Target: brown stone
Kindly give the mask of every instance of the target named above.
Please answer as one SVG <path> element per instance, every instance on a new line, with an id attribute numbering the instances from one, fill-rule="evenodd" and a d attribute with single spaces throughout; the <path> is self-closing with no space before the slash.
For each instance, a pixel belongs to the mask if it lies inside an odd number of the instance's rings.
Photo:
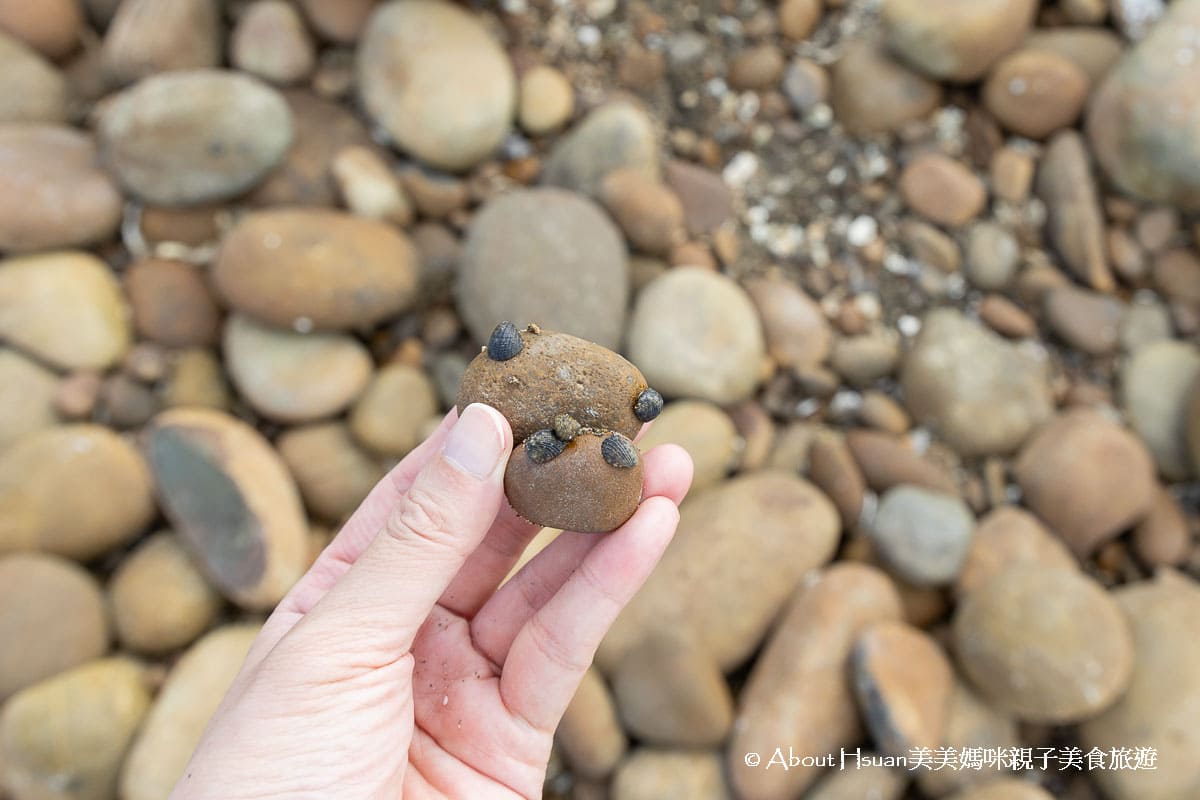
<path id="1" fill-rule="evenodd" d="M 987 195 L 984 185 L 970 170 L 958 162 L 937 153 L 926 153 L 913 160 L 905 167 L 899 179 L 899 189 L 907 204 L 917 213 L 938 224 L 954 227 L 962 225 L 979 215 L 986 205 Z"/>
<path id="2" fill-rule="evenodd" d="M 1037 194 L 1048 207 L 1048 237 L 1076 277 L 1097 291 L 1110 292 L 1115 286 L 1106 258 L 1103 221 L 1095 182 L 1092 175 L 1082 137 L 1074 131 L 1062 131 L 1049 142 L 1042 157 L 1037 177 Z"/>
<path id="3" fill-rule="evenodd" d="M 605 779 L 615 768 L 626 751 L 627 741 L 618 721 L 615 704 L 604 679 L 596 669 L 588 669 L 556 730 L 556 739 L 572 768 L 583 778 Z"/>
<path id="4" fill-rule="evenodd" d="M 1038 519 L 1028 512 L 1014 506 L 1000 506 L 980 520 L 972 537 L 971 547 L 955 585 L 956 592 L 961 595 L 971 592 L 1011 565 L 1021 563 L 1031 563 L 1070 569 L 1079 567 L 1075 557 Z"/>
<path id="5" fill-rule="evenodd" d="M 825 361 L 832 347 L 832 330 L 820 306 L 794 283 L 778 277 L 752 278 L 743 286 L 757 308 L 766 340 L 768 354 L 781 366 L 800 369 L 815 366 Z"/>
<path id="6" fill-rule="evenodd" d="M 903 439 L 887 433 L 864 430 L 852 430 L 847 433 L 846 442 L 865 478 L 867 485 L 879 493 L 901 484 L 909 484 L 948 494 L 957 494 L 957 487 L 951 475 L 931 461 L 914 452 Z"/>
<path id="7" fill-rule="evenodd" d="M 883 7 L 883 19 L 890 47 L 913 65 L 933 78 L 969 83 L 982 76 L 995 61 L 1018 46 L 1033 21 L 1037 6 L 1036 0 L 980 0 L 966 4 L 953 0 L 889 0 Z"/>
<path id="8" fill-rule="evenodd" d="M 998 333 L 1010 338 L 1031 338 L 1037 334 L 1037 323 L 1033 318 L 1016 304 L 1001 294 L 987 294 L 979 304 L 979 315 L 981 320 Z"/>
<path id="9" fill-rule="evenodd" d="M 216 67 L 220 62 L 221 50 L 219 8 L 210 0 L 128 0 L 121 3 L 106 32 L 103 44 L 103 63 L 109 78 L 120 86 L 163 71 Z"/>
<path id="10" fill-rule="evenodd" d="M 1132 543 L 1134 552 L 1143 563 L 1151 568 L 1181 565 L 1191 553 L 1193 542 L 1188 520 L 1180 503 L 1173 495 L 1161 487 L 1157 492 L 1148 513 L 1134 529 Z"/>
<path id="11" fill-rule="evenodd" d="M 1088 94 L 1089 82 L 1087 74 L 1072 61 L 1044 50 L 1024 49 L 1003 58 L 992 70 L 982 89 L 983 103 L 1003 126 L 1020 135 L 1039 139 L 1074 123 L 1082 111 Z"/>
<path id="12" fill-rule="evenodd" d="M 354 511 L 384 474 L 380 466 L 356 445 L 345 423 L 334 421 L 294 428 L 282 434 L 275 444 L 280 455 L 295 477 L 307 507 L 320 518 L 335 522 L 345 519 Z"/>
<path id="13" fill-rule="evenodd" d="M 738 462 L 738 431 L 731 416 L 715 404 L 697 400 L 678 400 L 666 404 L 660 414 L 639 441 L 639 447 L 645 452 L 660 444 L 671 443 L 683 447 L 692 459 L 694 472 L 691 490 L 696 491 L 719 482 L 725 478 Z"/>
<path id="14" fill-rule="evenodd" d="M 807 38 L 819 24 L 823 11 L 821 0 L 783 0 L 779 6 L 778 12 L 780 33 L 791 39 L 800 40 Z"/>
<path id="15" fill-rule="evenodd" d="M 186 263 L 154 258 L 136 261 L 124 273 L 124 287 L 129 298 L 136 330 L 143 337 L 170 347 L 209 345 L 216 342 L 220 325 L 220 311 L 200 270 Z"/>
<path id="16" fill-rule="evenodd" d="M 942 102 L 941 86 L 893 59 L 881 43 L 863 39 L 847 40 L 840 59 L 832 67 L 831 102 L 835 116 L 847 130 L 854 132 L 888 131 L 896 129 L 909 122 L 927 117 Z"/>
<path id="17" fill-rule="evenodd" d="M 733 58 L 729 71 L 729 85 L 736 90 L 766 90 L 777 84 L 784 71 L 785 63 L 782 53 L 775 45 L 766 44 L 753 47 L 743 51 Z"/>
<path id="18" fill-rule="evenodd" d="M 732 191 L 724 183 L 721 175 L 701 166 L 680 160 L 671 160 L 664 165 L 663 180 L 677 195 L 683 206 L 685 222 L 689 232 L 693 236 L 712 232 L 734 216 Z"/>
<path id="19" fill-rule="evenodd" d="M 348 424 L 355 439 L 374 452 L 399 458 L 411 451 L 421 440 L 421 429 L 426 420 L 437 413 L 439 406 L 436 387 L 422 369 L 405 364 L 394 363 L 378 370 L 349 413 Z"/>
<path id="20" fill-rule="evenodd" d="M 632 169 L 618 169 L 605 176 L 600 185 L 600 199 L 632 245 L 637 249 L 649 254 L 663 256 L 684 240 L 684 211 L 680 200 L 670 189 L 639 171 Z"/>
<path id="21" fill-rule="evenodd" d="M 844 528 L 853 528 L 861 513 L 865 489 L 865 479 L 853 455 L 843 440 L 832 435 L 823 435 L 815 438 L 809 452 L 808 478 L 829 497 L 837 508 Z"/>

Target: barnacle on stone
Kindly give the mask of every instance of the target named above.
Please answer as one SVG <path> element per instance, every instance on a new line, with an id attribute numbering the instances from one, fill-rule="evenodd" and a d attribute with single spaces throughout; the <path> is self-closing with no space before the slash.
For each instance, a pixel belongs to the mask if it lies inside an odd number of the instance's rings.
<path id="1" fill-rule="evenodd" d="M 649 422 L 653 420 L 661 413 L 664 402 L 660 393 L 652 388 L 645 388 L 638 396 L 635 402 L 634 409 L 635 416 L 642 422 Z"/>
<path id="2" fill-rule="evenodd" d="M 507 361 L 520 353 L 524 346 L 518 330 L 512 322 L 505 321 L 498 324 L 490 335 L 486 350 L 488 357 L 495 361 Z"/>
<path id="3" fill-rule="evenodd" d="M 616 433 L 606 436 L 601 445 L 601 453 L 605 461 L 613 467 L 627 469 L 636 466 L 638 462 L 638 454 L 635 445 L 628 438 Z"/>
<path id="4" fill-rule="evenodd" d="M 563 413 L 555 416 L 554 421 L 554 434 L 561 440 L 565 442 L 570 442 L 577 436 L 583 426 L 573 417 L 568 414 Z"/>
<path id="5" fill-rule="evenodd" d="M 542 464 L 549 462 L 561 454 L 567 445 L 555 435 L 555 431 L 548 429 L 543 429 L 532 434 L 525 441 L 525 452 L 529 459 L 535 463 Z"/>

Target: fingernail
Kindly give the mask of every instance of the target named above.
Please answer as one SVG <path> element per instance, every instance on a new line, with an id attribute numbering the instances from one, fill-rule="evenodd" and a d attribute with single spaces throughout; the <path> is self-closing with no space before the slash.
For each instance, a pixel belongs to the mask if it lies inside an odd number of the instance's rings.
<path id="1" fill-rule="evenodd" d="M 479 478 L 488 477 L 495 469 L 504 451 L 504 434 L 496 411 L 485 405 L 471 404 L 464 411 L 450 432 L 444 447 L 444 456 L 467 472 Z"/>

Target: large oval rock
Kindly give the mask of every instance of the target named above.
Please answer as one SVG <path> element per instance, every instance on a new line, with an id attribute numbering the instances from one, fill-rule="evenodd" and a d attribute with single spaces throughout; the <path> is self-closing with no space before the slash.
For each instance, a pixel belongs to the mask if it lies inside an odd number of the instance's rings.
<path id="1" fill-rule="evenodd" d="M 1186 408 L 1188 391 L 1200 377 L 1200 349 L 1185 342 L 1164 340 L 1147 344 L 1132 354 L 1121 370 L 1121 397 L 1132 426 L 1152 453 L 1161 473 L 1170 480 L 1184 480 L 1194 473 L 1186 442 Z"/>
<path id="2" fill-rule="evenodd" d="M 749 397 L 759 383 L 765 349 L 762 327 L 753 304 L 744 290 L 729 278 L 703 268 L 683 267 L 670 270 L 643 288 L 636 301 L 628 333 L 628 352 L 631 360 L 641 368 L 652 385 L 665 395 L 703 399 L 719 404 L 733 404 Z"/>
<path id="3" fill-rule="evenodd" d="M 0 347 L 0 453 L 23 435 L 52 426 L 59 420 L 53 404 L 60 380 L 56 374 L 13 350 Z"/>
<path id="4" fill-rule="evenodd" d="M 217 67 L 221 61 L 221 37 L 220 8 L 210 0 L 122 0 L 106 31 L 101 54 L 101 62 L 107 77 L 117 84 L 122 85 L 162 72 Z"/>
<path id="5" fill-rule="evenodd" d="M 1034 0 L 977 0 L 968 4 L 952 0 L 887 0 L 882 7 L 889 46 L 904 59 L 931 77 L 967 83 L 981 77 L 996 60 L 1019 45 L 1031 25 L 1038 3 Z"/>
<path id="6" fill-rule="evenodd" d="M 783 472 L 765 471 L 746 475 L 692 496 L 681 508 L 680 530 L 645 586 L 620 615 L 597 653 L 597 663 L 608 672 L 645 636 L 656 631 L 675 632 L 698 643 L 726 671 L 741 663 L 754 649 L 803 575 L 829 560 L 836 545 L 841 523 L 831 502 L 808 482 Z"/>
<path id="7" fill-rule="evenodd" d="M 845 128 L 852 132 L 871 132 L 895 130 L 906 123 L 926 117 L 941 103 L 942 91 L 940 86 L 892 59 L 880 43 L 863 39 L 849 41 L 832 70 L 831 102 L 835 115 Z"/>
<path id="8" fill-rule="evenodd" d="M 1115 284 L 1107 260 L 1104 222 L 1098 191 L 1089 162 L 1083 137 L 1072 129 L 1058 133 L 1048 144 L 1041 159 L 1037 175 L 1037 194 L 1046 205 L 1048 215 L 1047 228 L 1048 238 L 1075 276 L 1097 291 L 1111 292 Z"/>
<path id="9" fill-rule="evenodd" d="M 148 538 L 120 562 L 109 584 L 109 595 L 117 637 L 123 646 L 138 652 L 159 655 L 189 644 L 209 627 L 221 609 L 221 598 L 205 579 L 175 535 L 163 532 Z"/>
<path id="10" fill-rule="evenodd" d="M 1089 718 L 1113 704 L 1130 682 L 1134 658 L 1133 641 L 1128 623 L 1112 599 L 1097 582 L 1079 572 L 1034 564 L 1015 564 L 966 596 L 959 606 L 953 622 L 954 645 L 959 664 L 981 694 L 993 704 L 1028 722 L 1065 724 Z"/>
<path id="11" fill-rule="evenodd" d="M 1009 716 L 984 702 L 962 680 L 955 680 L 947 710 L 947 719 L 941 745 L 960 753 L 963 748 L 1008 748 L 1020 746 L 1021 742 L 1016 721 Z M 931 769 L 918 771 L 917 781 L 923 792 L 930 797 L 941 797 L 950 791 L 996 780 L 994 773 L 970 769 Z"/>
<path id="12" fill-rule="evenodd" d="M 214 584 L 233 601 L 249 609 L 269 608 L 278 602 L 306 568 L 306 524 L 297 487 L 278 456 L 262 436 L 247 424 L 221 412 L 199 409 L 174 409 L 158 415 L 147 428 L 145 445 L 164 511 Z"/>
<path id="13" fill-rule="evenodd" d="M 871 539 L 888 565 L 906 581 L 917 586 L 945 585 L 955 580 L 963 567 L 970 545 L 975 523 L 971 510 L 958 497 L 928 490 L 919 486 L 903 485 L 891 489 L 883 496 L 871 526 Z"/>
<path id="14" fill-rule="evenodd" d="M 402 457 L 420 443 L 424 424 L 437 413 L 439 408 L 436 386 L 423 370 L 409 365 L 396 363 L 385 366 L 376 373 L 352 409 L 348 421 L 350 429 L 356 439 L 372 451 L 398 458 Z"/>
<path id="15" fill-rule="evenodd" d="M 126 800 L 161 800 L 169 795 L 185 768 L 208 723 L 237 674 L 258 631 L 255 625 L 238 624 L 218 628 L 193 645 L 173 667 L 149 712 L 130 750 L 120 777 L 119 796 Z"/>
<path id="16" fill-rule="evenodd" d="M 561 187 L 598 197 L 604 177 L 619 169 L 629 169 L 653 180 L 659 176 L 659 158 L 654 124 L 645 111 L 631 103 L 618 101 L 603 105 L 595 109 L 558 141 L 546 160 L 542 174 L 542 183 Z"/>
<path id="17" fill-rule="evenodd" d="M 1200 0 L 1176 0 L 1147 36 L 1125 55 L 1092 96 L 1086 129 L 1098 161 L 1118 187 L 1146 200 L 1173 204 L 1192 211 L 1200 210 L 1200 101 L 1194 89 L 1200 81 L 1200 60 L 1193 32 L 1200 26 Z"/>
<path id="18" fill-rule="evenodd" d="M 694 473 L 690 491 L 697 491 L 721 481 L 737 463 L 741 444 L 736 427 L 729 414 L 716 405 L 703 401 L 681 400 L 666 404 L 659 416 L 638 442 L 640 449 L 647 451 L 660 444 L 671 443 L 683 447 L 692 458 Z"/>
<path id="19" fill-rule="evenodd" d="M 44 125 L 0 126 L 0 251 L 22 252 L 82 246 L 105 240 L 115 232 L 121 220 L 122 198 L 109 176 L 96 167 L 96 150 L 90 138 L 70 128 Z"/>
<path id="20" fill-rule="evenodd" d="M 429 165 L 459 171 L 474 166 L 497 148 L 509 128 L 515 108 L 517 83 L 508 56 L 473 15 L 457 6 L 440 0 L 418 0 L 388 3 L 372 14 L 366 25 L 358 51 L 357 71 L 358 87 L 367 110 L 401 147 Z"/>
<path id="21" fill-rule="evenodd" d="M 1096 410 L 1076 408 L 1059 415 L 1039 430 L 1022 450 L 1014 466 L 1015 477 L 1023 492 L 1025 502 L 1059 534 L 1076 555 L 1086 556 L 1133 524 L 1150 509 L 1156 489 L 1154 465 L 1145 447 L 1129 432 Z M 1111 469 L 1112 463 L 1123 465 L 1118 473 Z"/>
<path id="22" fill-rule="evenodd" d="M 972 537 L 971 547 L 955 584 L 956 593 L 963 595 L 986 583 L 994 576 L 1014 563 L 1037 563 L 1074 570 L 1078 565 L 1073 555 L 1033 514 L 1013 506 L 999 506 L 981 519 Z"/>
<path id="23" fill-rule="evenodd" d="M 25 687 L 103 655 L 108 648 L 109 634 L 103 595 L 97 581 L 79 566 L 53 556 L 30 553 L 0 556 L 0 640 L 6 644 L 0 651 L 0 701 Z"/>
<path id="24" fill-rule="evenodd" d="M 293 131 L 290 111 L 278 92 L 258 80 L 236 72 L 217 70 L 168 72 L 147 78 L 116 96 L 102 108 L 98 130 L 103 157 L 124 187 L 144 201 L 161 205 L 183 205 L 228 199 L 257 184 L 284 155 L 292 141 Z"/>
<path id="25" fill-rule="evenodd" d="M 810 765 L 786 770 L 747 767 L 742 756 L 749 751 L 769 754 L 784 741 L 799 755 L 823 754 L 854 743 L 863 733 L 849 677 L 849 657 L 857 634 L 871 623 L 901 619 L 901 601 L 892 582 L 875 567 L 846 563 L 832 566 L 797 591 L 752 670 L 741 694 L 728 765 L 732 782 L 740 796 L 752 800 L 799 797 L 821 772 Z"/>
<path id="26" fill-rule="evenodd" d="M 184 262 L 152 258 L 135 261 L 124 271 L 123 282 L 131 306 L 134 325 L 141 336 L 169 347 L 201 346 L 215 343 L 220 336 L 221 314 L 207 282 L 207 271 Z"/>
<path id="27" fill-rule="evenodd" d="M 1114 592 L 1115 601 L 1132 625 L 1136 658 L 1131 684 L 1114 706 L 1080 726 L 1080 735 L 1084 748 L 1099 747 L 1106 751 L 1136 740 L 1139 747 L 1156 748 L 1158 758 L 1156 770 L 1106 770 L 1096 778 L 1112 800 L 1171 800 L 1200 794 L 1200 729 L 1195 725 L 1196 709 L 1200 707 L 1200 590 L 1193 579 L 1172 571 L 1162 571 L 1155 579 L 1125 585 Z"/>
<path id="28" fill-rule="evenodd" d="M 556 741 L 574 772 L 585 779 L 601 780 L 610 775 L 626 751 L 628 743 L 617 716 L 613 698 L 603 677 L 593 668 L 589 668 L 584 675 L 556 730 Z"/>
<path id="29" fill-rule="evenodd" d="M 244 218 L 224 239 L 212 273 L 219 293 L 235 308 L 270 324 L 298 330 L 368 328 L 406 309 L 416 296 L 418 267 L 415 252 L 405 236 L 387 223 L 359 218 L 341 212 L 297 209 L 256 212 Z"/>
<path id="30" fill-rule="evenodd" d="M 105 264 L 91 254 L 79 252 L 64 252 L 10 259 L 0 262 L 0 338 L 50 364 L 63 369 L 105 369 L 121 358 L 130 345 L 131 333 L 127 310 L 117 282 Z"/>
<path id="31" fill-rule="evenodd" d="M 0 123 L 17 122 L 27 123 L 41 122 L 54 123 L 66 121 L 68 115 L 69 87 L 63 74 L 37 53 L 18 40 L 0 30 Z"/>
<path id="32" fill-rule="evenodd" d="M 95 425 L 83 424 L 49 428 L 23 438 L 0 456 L 0 552 L 35 549 L 83 560 L 95 558 L 131 540 L 150 522 L 155 513 L 149 472 L 138 450 L 112 431 Z"/>
<path id="33" fill-rule="evenodd" d="M 801 370 L 814 367 L 825 361 L 832 346 L 832 330 L 819 304 L 792 282 L 777 277 L 750 279 L 744 287 L 754 303 L 761 319 L 768 353 L 780 366 Z"/>
<path id="34" fill-rule="evenodd" d="M 620 765 L 612 781 L 612 800 L 659 800 L 663 798 L 687 798 L 691 800 L 729 800 L 730 796 L 721 767 L 721 760 L 718 753 L 701 750 L 687 750 L 640 748 L 631 753 Z"/>
<path id="35" fill-rule="evenodd" d="M 151 702 L 143 667 L 130 659 L 113 658 L 91 662 L 28 688 L 12 697 L 4 706 L 0 719 L 0 760 L 7 766 L 2 781 L 17 800 L 36 797 L 40 800 L 104 800 L 115 797 L 119 772 L 128 747 Z"/>
<path id="36" fill-rule="evenodd" d="M 334 333 L 302 334 L 263 325 L 244 315 L 235 315 L 226 322 L 224 334 L 225 363 L 233 383 L 254 409 L 268 418 L 289 423 L 307 422 L 336 414 L 348 406 L 362 391 L 370 378 L 373 364 L 367 349 L 353 336 Z"/>
<path id="37" fill-rule="evenodd" d="M 629 271 L 623 239 L 601 209 L 583 197 L 560 190 L 546 188 L 511 192 L 489 201 L 472 221 L 461 260 L 457 295 L 462 316 L 476 340 L 485 341 L 498 323 L 508 319 L 519 325 L 535 323 L 548 329 L 560 330 L 616 350 L 621 338 L 629 292 Z"/>
<path id="38" fill-rule="evenodd" d="M 280 436 L 276 443 L 278 451 L 295 478 L 307 507 L 319 517 L 335 523 L 348 518 L 384 475 L 380 465 L 357 445 L 344 422 L 330 421 L 291 429 Z"/>
<path id="39" fill-rule="evenodd" d="M 1002 454 L 1017 448 L 1034 427 L 1049 417 L 1053 407 L 1044 364 L 954 310 L 944 309 L 927 313 L 917 340 L 903 367 L 901 381 L 908 408 L 917 420 L 928 427 L 963 456 Z"/>

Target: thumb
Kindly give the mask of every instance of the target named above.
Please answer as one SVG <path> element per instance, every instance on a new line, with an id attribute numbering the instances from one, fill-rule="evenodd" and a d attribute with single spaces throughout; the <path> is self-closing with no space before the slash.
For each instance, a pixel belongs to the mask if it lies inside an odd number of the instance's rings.
<path id="1" fill-rule="evenodd" d="M 385 664 L 407 652 L 422 624 L 467 557 L 476 549 L 494 521 L 503 500 L 503 474 L 512 446 L 511 429 L 502 414 L 484 404 L 468 405 L 448 435 L 441 451 L 427 463 L 388 517 L 384 527 L 347 572 L 294 628 L 291 635 L 298 637 L 319 634 L 321 642 L 345 645 L 340 650 L 354 654 L 359 663 L 377 653 Z"/>

